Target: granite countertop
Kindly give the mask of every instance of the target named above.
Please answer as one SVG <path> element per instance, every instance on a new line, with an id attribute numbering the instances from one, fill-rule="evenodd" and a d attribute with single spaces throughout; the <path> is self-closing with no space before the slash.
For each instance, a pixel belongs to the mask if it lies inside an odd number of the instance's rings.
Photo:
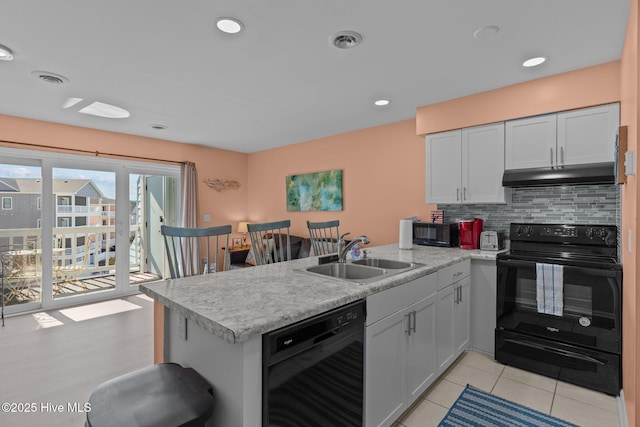
<path id="1" fill-rule="evenodd" d="M 318 264 L 318 258 L 314 257 L 255 267 L 241 269 L 206 275 L 164 281 L 140 285 L 140 291 L 231 344 L 246 341 L 254 337 L 354 301 L 436 271 L 449 265 L 468 259 L 495 260 L 497 251 L 463 250 L 456 248 L 440 248 L 414 245 L 412 250 L 400 250 L 396 244 L 377 247 L 366 247 L 369 257 L 374 257 L 421 263 L 426 266 L 411 270 L 365 285 L 329 278 L 318 277 L 295 271 Z"/>

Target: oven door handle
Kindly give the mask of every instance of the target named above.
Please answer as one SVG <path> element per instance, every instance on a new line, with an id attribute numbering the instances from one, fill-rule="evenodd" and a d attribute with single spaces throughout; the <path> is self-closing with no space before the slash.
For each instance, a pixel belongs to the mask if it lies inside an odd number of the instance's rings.
<path id="1" fill-rule="evenodd" d="M 582 354 L 566 350 L 551 347 L 544 345 L 520 340 L 512 339 L 505 339 L 506 342 L 510 342 L 512 343 L 546 351 L 557 354 L 563 356 L 581 360 L 594 363 L 601 365 L 605 365 L 605 363 L 592 357 Z"/>
<path id="2" fill-rule="evenodd" d="M 586 275 L 593 275 L 599 277 L 603 277 L 614 278 L 621 273 L 620 271 L 597 268 L 563 264 L 563 270 L 570 272 L 579 272 Z M 528 261 L 508 259 L 497 259 L 496 262 L 497 267 L 518 267 L 531 268 L 535 269 L 536 263 L 535 261 Z"/>

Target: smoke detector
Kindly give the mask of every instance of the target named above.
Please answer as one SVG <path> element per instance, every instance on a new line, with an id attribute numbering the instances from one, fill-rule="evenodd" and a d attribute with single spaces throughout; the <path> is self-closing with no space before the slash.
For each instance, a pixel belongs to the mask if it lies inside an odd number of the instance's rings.
<path id="1" fill-rule="evenodd" d="M 64 76 L 54 73 L 43 71 L 33 71 L 31 74 L 41 80 L 48 83 L 53 84 L 61 84 L 68 83 L 69 79 Z"/>
<path id="2" fill-rule="evenodd" d="M 332 44 L 336 47 L 340 49 L 349 49 L 355 47 L 361 43 L 363 39 L 362 35 L 357 32 L 353 31 L 342 31 L 335 34 L 332 38 Z"/>

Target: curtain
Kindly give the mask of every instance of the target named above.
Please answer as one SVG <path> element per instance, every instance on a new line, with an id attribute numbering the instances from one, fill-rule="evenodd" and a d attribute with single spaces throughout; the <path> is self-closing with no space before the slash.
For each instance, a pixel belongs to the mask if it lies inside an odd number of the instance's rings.
<path id="1" fill-rule="evenodd" d="M 184 162 L 181 166 L 180 180 L 181 186 L 180 196 L 181 194 L 180 206 L 179 225 L 183 227 L 197 227 L 197 171 L 193 162 Z"/>

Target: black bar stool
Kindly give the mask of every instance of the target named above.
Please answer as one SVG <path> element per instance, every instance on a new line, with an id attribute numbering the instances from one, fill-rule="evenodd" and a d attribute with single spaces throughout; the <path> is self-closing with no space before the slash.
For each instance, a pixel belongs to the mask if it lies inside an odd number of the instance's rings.
<path id="1" fill-rule="evenodd" d="M 89 399 L 91 410 L 87 414 L 86 427 L 126 426 L 131 427 L 171 427 L 184 426 L 195 427 L 204 426 L 213 413 L 214 399 L 210 385 L 194 370 L 172 363 L 165 363 L 147 367 L 112 379 L 101 384 L 94 390 Z"/>

